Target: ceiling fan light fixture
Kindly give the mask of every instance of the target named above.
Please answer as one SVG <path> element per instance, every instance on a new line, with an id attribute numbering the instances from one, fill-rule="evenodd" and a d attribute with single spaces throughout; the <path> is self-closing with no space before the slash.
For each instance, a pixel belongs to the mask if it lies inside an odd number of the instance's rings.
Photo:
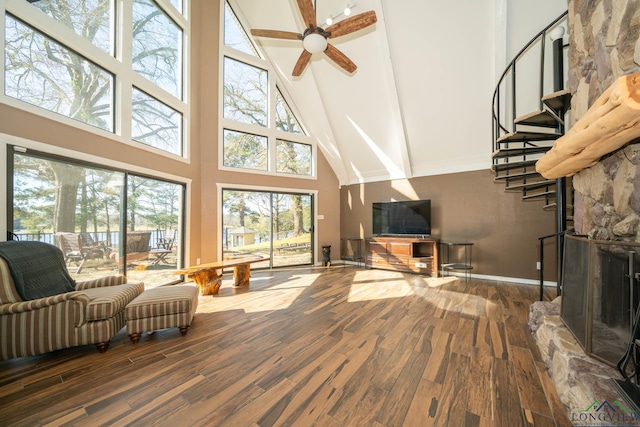
<path id="1" fill-rule="evenodd" d="M 312 54 L 324 52 L 327 48 L 327 39 L 320 34 L 313 33 L 307 35 L 303 40 L 303 45 L 305 50 Z"/>

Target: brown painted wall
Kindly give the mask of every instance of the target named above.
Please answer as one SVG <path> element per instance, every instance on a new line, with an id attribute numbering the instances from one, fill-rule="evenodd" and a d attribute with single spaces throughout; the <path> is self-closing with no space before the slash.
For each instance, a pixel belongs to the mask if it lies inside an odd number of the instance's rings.
<path id="1" fill-rule="evenodd" d="M 503 186 L 493 182 L 493 174 L 485 170 L 392 181 L 345 186 L 341 191 L 341 237 L 369 237 L 372 232 L 372 203 L 381 201 L 431 199 L 432 209 L 432 235 L 444 241 L 464 241 L 473 243 L 473 274 L 538 280 L 540 274 L 536 269 L 539 248 L 538 237 L 555 233 L 555 212 L 543 211 L 543 202 L 527 202 L 520 200 L 521 193 L 506 193 Z M 552 242 L 545 245 L 545 280 L 556 281 L 555 247 Z"/>
<path id="2" fill-rule="evenodd" d="M 187 213 L 189 226 L 187 264 L 193 265 L 198 257 L 203 262 L 218 260 L 221 255 L 217 242 L 217 207 L 220 202 L 217 198 L 216 183 L 242 184 L 311 190 L 318 190 L 318 212 L 325 215 L 325 219 L 318 222 L 318 245 L 330 244 L 339 249 L 340 235 L 340 218 L 337 212 L 340 200 L 338 180 L 323 156 L 318 154 L 318 180 L 300 179 L 217 171 L 218 158 L 219 34 L 220 11 L 219 0 L 191 0 L 191 34 L 190 69 L 191 83 L 189 98 L 191 108 L 190 135 L 190 163 L 173 159 L 82 130 L 0 103 L 0 132 L 57 147 L 164 172 L 192 180 L 191 189 L 188 199 Z M 316 260 L 321 261 L 321 253 L 317 253 Z M 4 163 L 0 173 L 6 173 Z"/>

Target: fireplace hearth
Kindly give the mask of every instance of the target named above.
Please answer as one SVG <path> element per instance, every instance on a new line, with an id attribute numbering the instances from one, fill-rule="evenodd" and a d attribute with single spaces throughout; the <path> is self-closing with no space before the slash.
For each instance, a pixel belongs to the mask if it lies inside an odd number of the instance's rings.
<path id="1" fill-rule="evenodd" d="M 596 400 L 613 402 L 624 398 L 623 394 L 612 383 L 611 378 L 621 378 L 615 368 L 587 355 L 560 317 L 561 296 L 552 301 L 542 301 L 533 303 L 530 308 L 529 325 L 533 336 L 540 351 L 540 356 L 548 370 L 559 397 L 566 408 L 568 415 L 582 411 Z"/>

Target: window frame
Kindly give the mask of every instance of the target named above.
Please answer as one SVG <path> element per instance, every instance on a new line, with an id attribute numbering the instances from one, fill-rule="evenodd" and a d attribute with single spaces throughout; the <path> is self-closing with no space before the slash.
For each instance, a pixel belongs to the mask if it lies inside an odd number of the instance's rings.
<path id="1" fill-rule="evenodd" d="M 189 258 L 189 240 L 190 232 L 189 209 L 188 201 L 190 197 L 192 180 L 163 172 L 103 158 L 30 140 L 6 134 L 0 133 L 0 164 L 13 166 L 13 160 L 9 159 L 15 152 L 54 161 L 60 161 L 84 167 L 107 170 L 124 174 L 125 177 L 132 176 L 162 181 L 182 187 L 181 213 L 179 217 L 180 223 L 180 251 L 177 262 L 182 266 Z M 8 229 L 12 228 L 10 210 L 8 205 L 14 194 L 8 180 L 14 177 L 9 178 L 9 174 L 13 175 L 13 170 L 7 166 L 7 174 L 0 176 L 0 209 L 4 204 L 5 208 L 0 211 L 0 232 L 5 237 Z M 180 277 L 176 275 L 176 281 L 170 283 L 177 283 L 181 281 Z"/>
<path id="2" fill-rule="evenodd" d="M 235 131 L 267 137 L 268 147 L 268 164 L 267 171 L 235 168 L 224 165 L 224 152 L 222 143 L 218 143 L 218 170 L 302 179 L 317 180 L 317 153 L 318 147 L 315 139 L 311 137 L 299 111 L 286 90 L 281 80 L 277 70 L 257 43 L 253 43 L 260 56 L 254 56 L 235 49 L 224 44 L 224 24 L 225 4 L 228 2 L 249 38 L 254 40 L 247 29 L 249 28 L 235 0 L 220 0 L 220 28 L 219 81 L 220 93 L 223 93 L 224 81 L 224 58 L 227 57 L 267 71 L 268 79 L 268 123 L 267 127 L 225 119 L 221 112 L 218 122 L 218 141 L 223 141 L 225 129 Z M 277 172 L 276 167 L 276 143 L 278 139 L 299 143 L 311 146 L 311 175 L 305 175 Z M 276 94 L 278 90 L 299 124 L 302 132 L 296 133 L 283 131 L 276 128 Z M 221 94 L 218 100 L 219 112 L 224 111 L 224 98 Z"/>
<path id="3" fill-rule="evenodd" d="M 182 59 L 182 99 L 176 97 L 134 71 L 132 67 L 131 53 L 132 37 L 126 35 L 131 33 L 133 23 L 132 2 L 125 0 L 114 0 L 115 18 L 115 56 L 104 51 L 26 1 L 22 0 L 0 0 L 0 38 L 4 46 L 6 12 L 10 14 L 36 30 L 109 72 L 115 76 L 114 92 L 115 98 L 113 107 L 114 121 L 114 131 L 110 132 L 28 103 L 12 97 L 5 95 L 5 69 L 4 48 L 0 65 L 0 103 L 86 131 L 143 150 L 188 163 L 190 162 L 190 120 L 189 97 L 191 84 L 189 77 L 189 42 L 190 38 L 189 1 L 183 1 L 183 11 L 182 15 L 168 0 L 153 0 L 176 24 L 182 31 L 181 51 Z M 183 147 L 181 156 L 144 144 L 133 139 L 131 133 L 131 122 L 125 119 L 131 116 L 131 93 L 134 86 L 183 115 L 183 125 L 180 133 Z"/>

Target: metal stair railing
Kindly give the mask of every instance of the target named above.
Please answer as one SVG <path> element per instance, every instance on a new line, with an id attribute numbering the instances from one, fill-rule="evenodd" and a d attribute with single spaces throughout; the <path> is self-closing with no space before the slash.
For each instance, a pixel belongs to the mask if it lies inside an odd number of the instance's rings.
<path id="1" fill-rule="evenodd" d="M 492 153 L 501 147 L 497 142 L 499 138 L 508 133 L 515 132 L 515 120 L 518 116 L 517 111 L 517 88 L 516 71 L 518 62 L 524 58 L 533 48 L 537 42 L 540 47 L 540 74 L 537 101 L 538 99 L 540 109 L 544 108 L 542 99 L 545 94 L 545 57 L 551 53 L 546 52 L 546 39 L 548 34 L 567 20 L 568 13 L 566 11 L 548 25 L 526 44 L 518 53 L 505 69 L 499 80 L 493 95 L 492 104 Z M 504 95 L 505 102 L 509 99 L 511 103 L 509 112 L 502 108 L 501 100 Z M 493 159 L 493 164 L 497 164 L 497 159 Z M 508 127 L 507 122 L 510 122 L 510 128 Z"/>

